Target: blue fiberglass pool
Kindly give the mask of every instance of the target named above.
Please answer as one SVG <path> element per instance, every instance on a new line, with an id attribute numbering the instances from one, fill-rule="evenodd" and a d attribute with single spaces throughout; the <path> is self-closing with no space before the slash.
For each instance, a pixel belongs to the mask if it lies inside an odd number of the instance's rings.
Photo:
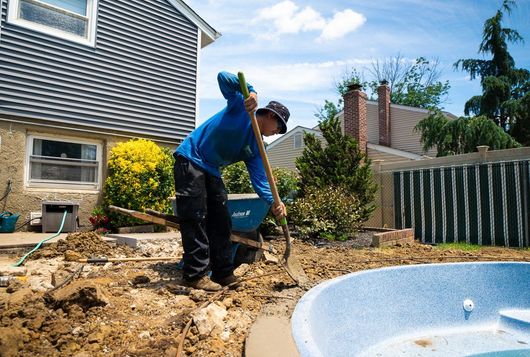
<path id="1" fill-rule="evenodd" d="M 489 357 L 530 357 L 530 263 L 504 262 L 485 262 L 481 263 L 462 263 L 403 266 L 370 270 L 349 274 L 323 283 L 309 290 L 297 304 L 292 319 L 292 333 L 301 357 L 315 356 L 331 357 L 356 356 L 364 357 L 427 356 L 454 357 L 458 356 Z"/>

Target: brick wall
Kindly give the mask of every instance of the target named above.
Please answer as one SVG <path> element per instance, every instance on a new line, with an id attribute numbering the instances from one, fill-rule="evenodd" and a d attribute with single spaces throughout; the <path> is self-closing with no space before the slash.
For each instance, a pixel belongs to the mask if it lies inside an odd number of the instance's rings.
<path id="1" fill-rule="evenodd" d="M 358 141 L 360 150 L 366 153 L 367 135 L 367 114 L 366 105 L 367 95 L 362 90 L 362 86 L 356 84 L 348 86 L 348 91 L 344 96 L 344 133 L 353 136 Z"/>
<path id="2" fill-rule="evenodd" d="M 379 134 L 379 144 L 391 147 L 391 134 L 390 111 L 390 88 L 386 81 L 382 81 L 377 91 L 378 93 Z"/>
<path id="3" fill-rule="evenodd" d="M 394 246 L 392 245 L 407 243 L 414 243 L 414 231 L 411 227 L 410 229 L 395 230 L 393 231 L 378 233 L 373 235 L 372 242 L 372 246 L 375 247 Z"/>

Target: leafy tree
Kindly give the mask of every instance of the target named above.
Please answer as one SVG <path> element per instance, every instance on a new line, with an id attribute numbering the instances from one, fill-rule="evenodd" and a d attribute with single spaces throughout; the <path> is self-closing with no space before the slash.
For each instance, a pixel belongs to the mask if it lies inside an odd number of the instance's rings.
<path id="1" fill-rule="evenodd" d="M 484 116 L 478 116 L 471 118 L 461 117 L 455 120 L 449 120 L 440 110 L 435 112 L 419 122 L 413 130 L 421 132 L 421 141 L 423 145 L 423 149 L 427 151 L 434 147 L 437 147 L 437 156 L 457 155 L 477 151 L 476 147 L 480 145 L 486 145 L 493 149 L 504 149 L 517 147 L 521 146 L 510 135 L 506 133 L 492 121 Z"/>
<path id="2" fill-rule="evenodd" d="M 439 61 L 435 59 L 430 61 L 423 57 L 417 58 L 414 63 L 408 61 L 399 53 L 396 57 L 384 60 L 374 60 L 368 72 L 369 80 L 365 80 L 365 74 L 355 69 L 344 73 L 340 79 L 334 83 L 335 89 L 339 97 L 336 103 L 325 99 L 325 105 L 320 107 L 315 115 L 320 121 L 332 118 L 343 109 L 343 101 L 342 97 L 347 91 L 350 84 L 357 83 L 368 90 L 369 100 L 377 100 L 377 89 L 383 80 L 387 81 L 391 91 L 391 103 L 428 109 L 437 108 L 445 101 L 450 87 L 448 81 L 442 83 L 438 80 L 442 72 L 438 69 Z"/>
<path id="3" fill-rule="evenodd" d="M 381 81 L 386 80 L 391 89 L 391 103 L 427 109 L 439 108 L 446 99 L 450 86 L 448 81 L 442 82 L 438 81 L 442 72 L 438 69 L 439 63 L 439 59 L 428 60 L 424 57 L 418 57 L 413 64 L 408 62 L 399 54 L 395 57 L 382 62 L 376 61 L 372 62 L 370 73 L 374 79 L 367 84 L 373 93 L 377 93 L 377 89 Z"/>
<path id="4" fill-rule="evenodd" d="M 528 70 L 515 68 L 515 62 L 508 50 L 508 43 L 523 42 L 523 38 L 516 30 L 503 27 L 502 22 L 505 14 L 509 14 L 516 5 L 514 0 L 504 0 L 502 5 L 493 17 L 487 19 L 484 24 L 482 41 L 479 47 L 479 53 L 486 55 L 491 53 L 491 59 L 460 59 L 453 65 L 457 69 L 461 69 L 469 73 L 471 80 L 479 77 L 482 88 L 482 95 L 478 95 L 471 98 L 466 102 L 464 110 L 465 114 L 483 115 L 491 119 L 502 128 L 507 131 L 511 129 L 521 142 L 526 142 L 530 141 L 528 134 L 524 135 L 525 130 L 528 126 L 528 111 L 524 111 L 525 101 L 521 100 L 530 90 L 530 74 Z M 521 128 L 524 133 L 517 133 L 517 128 Z"/>
<path id="5" fill-rule="evenodd" d="M 319 122 L 319 127 L 326 142 L 325 146 L 312 132 L 304 134 L 305 147 L 302 155 L 296 159 L 296 166 L 300 174 L 300 192 L 303 197 L 312 188 L 325 188 L 331 186 L 336 187 L 345 186 L 348 191 L 356 195 L 361 205 L 361 209 L 359 214 L 362 221 L 367 220 L 374 209 L 373 201 L 376 190 L 376 186 L 372 179 L 372 172 L 370 168 L 370 161 L 360 149 L 356 140 L 350 136 L 342 134 L 340 122 L 336 116 Z"/>

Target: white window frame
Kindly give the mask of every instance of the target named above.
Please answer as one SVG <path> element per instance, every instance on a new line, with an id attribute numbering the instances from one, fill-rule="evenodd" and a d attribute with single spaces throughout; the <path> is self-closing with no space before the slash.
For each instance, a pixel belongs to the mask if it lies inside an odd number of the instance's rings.
<path id="1" fill-rule="evenodd" d="M 88 26 L 86 38 L 40 24 L 25 20 L 19 17 L 20 0 L 8 0 L 8 14 L 7 18 L 8 22 L 22 26 L 36 31 L 45 33 L 50 35 L 93 47 L 95 47 L 96 25 L 98 2 L 100 0 L 87 0 L 87 19 L 88 17 L 87 26 Z M 38 0 L 25 0 L 44 5 L 43 6 L 57 9 L 60 11 L 71 13 L 67 10 L 62 9 L 62 8 L 43 3 Z M 75 14 L 77 16 L 81 15 Z"/>
<path id="2" fill-rule="evenodd" d="M 55 135 L 50 135 L 30 134 L 27 136 L 25 160 L 25 185 L 29 188 L 50 188 L 76 190 L 100 190 L 102 179 L 102 148 L 103 146 L 101 142 L 94 140 L 77 138 Z M 96 176 L 96 182 L 93 183 L 65 181 L 41 180 L 31 179 L 30 170 L 31 172 L 31 166 L 30 157 L 33 152 L 34 139 L 61 141 L 70 143 L 81 144 L 95 145 L 97 150 L 96 155 L 96 161 L 98 162 Z"/>
<path id="3" fill-rule="evenodd" d="M 295 133 L 293 136 L 293 145 L 294 149 L 299 149 L 303 147 L 303 134 L 301 133 Z M 299 145 L 297 145 L 297 138 L 299 138 Z"/>

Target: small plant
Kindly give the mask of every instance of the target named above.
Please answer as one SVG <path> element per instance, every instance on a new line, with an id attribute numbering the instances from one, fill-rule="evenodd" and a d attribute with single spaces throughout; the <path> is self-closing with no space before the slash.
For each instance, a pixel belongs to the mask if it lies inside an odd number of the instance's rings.
<path id="1" fill-rule="evenodd" d="M 291 207 L 290 214 L 291 220 L 298 230 L 301 235 L 313 238 L 324 238 L 328 240 L 346 240 L 353 237 L 363 222 L 363 207 L 360 201 L 343 186 L 327 186 L 322 188 L 308 187 L 305 196 L 296 200 Z"/>
<path id="2" fill-rule="evenodd" d="M 96 206 L 93 210 L 89 219 L 89 220 L 92 225 L 97 234 L 105 235 L 110 232 L 110 220 L 103 207 L 101 206 Z"/>

